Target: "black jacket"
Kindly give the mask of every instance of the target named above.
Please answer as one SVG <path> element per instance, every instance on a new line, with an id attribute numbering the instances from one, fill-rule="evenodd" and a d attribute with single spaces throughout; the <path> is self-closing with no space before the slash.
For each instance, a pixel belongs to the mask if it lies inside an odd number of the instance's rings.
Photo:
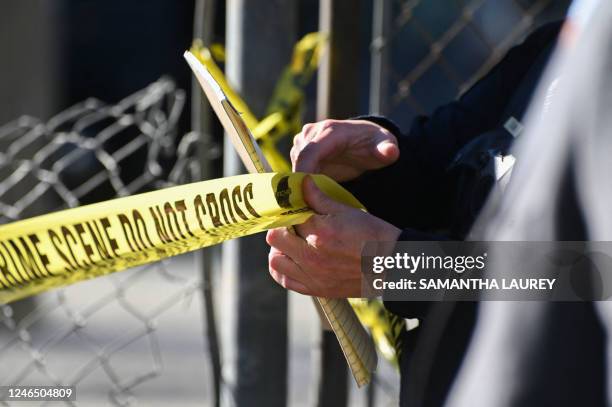
<path id="1" fill-rule="evenodd" d="M 403 229 L 400 240 L 424 240 L 461 239 L 472 224 L 477 213 L 467 213 L 461 209 L 471 205 L 465 205 L 466 195 L 464 185 L 458 189 L 457 173 L 450 170 L 451 164 L 461 149 L 477 138 L 493 137 L 504 131 L 504 125 L 510 116 L 521 120 L 555 43 L 562 23 L 552 23 L 537 30 L 520 45 L 515 47 L 484 77 L 456 101 L 438 108 L 431 116 L 417 117 L 408 133 L 403 133 L 390 120 L 380 117 L 366 117 L 366 119 L 379 123 L 394 133 L 399 141 L 400 157 L 395 164 L 380 170 L 368 172 L 358 179 L 345 184 L 365 205 L 371 213 Z M 385 302 L 388 309 L 405 318 L 420 318 L 420 328 L 405 334 L 401 365 L 402 379 L 401 404 L 408 406 L 436 406 L 442 404 L 463 357 L 473 329 L 477 311 L 475 303 Z M 486 197 L 485 193 L 476 206 L 480 209 Z"/>
<path id="2" fill-rule="evenodd" d="M 415 119 L 410 130 L 405 134 L 391 121 L 382 117 L 366 117 L 390 130 L 399 139 L 400 157 L 396 163 L 381 170 L 367 172 L 357 180 L 345 184 L 365 205 L 369 212 L 405 230 L 404 240 L 412 240 L 412 234 L 420 238 L 422 232 L 449 230 L 453 222 L 452 218 L 457 195 L 453 177 L 448 168 L 458 151 L 472 140 L 490 131 L 502 128 L 509 116 L 514 115 L 518 120 L 522 117 L 558 34 L 561 23 L 552 23 L 544 26 L 534 32 L 520 45 L 515 47 L 484 77 L 456 101 L 440 107 L 430 116 L 420 116 Z"/>
<path id="3" fill-rule="evenodd" d="M 529 124 L 513 150 L 518 160 L 510 184 L 500 202 L 488 203 L 477 223 L 482 232 L 477 238 L 488 241 L 573 241 L 584 248 L 586 257 L 590 259 L 575 277 L 582 293 L 603 301 L 589 302 L 563 302 L 543 301 L 521 302 L 484 302 L 480 304 L 481 314 L 464 364 L 448 402 L 451 407 L 578 406 L 612 406 L 612 265 L 610 253 L 612 238 L 612 159 L 612 46 L 612 1 L 582 3 L 593 13 L 572 13 L 575 41 L 564 41 L 546 73 L 545 84 L 554 82 L 555 86 L 540 88 L 532 103 Z M 501 277 L 522 267 L 524 260 L 509 253 L 491 271 Z M 559 265 L 551 261 L 540 270 L 551 275 L 558 275 Z"/>

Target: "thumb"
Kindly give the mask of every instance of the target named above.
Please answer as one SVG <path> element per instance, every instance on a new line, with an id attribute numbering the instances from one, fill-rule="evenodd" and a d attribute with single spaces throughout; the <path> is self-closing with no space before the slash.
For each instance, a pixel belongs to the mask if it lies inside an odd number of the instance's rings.
<path id="1" fill-rule="evenodd" d="M 396 161 L 399 157 L 400 153 L 396 138 L 392 135 L 387 132 L 380 131 L 374 139 L 375 154 L 379 159 L 383 163 L 387 165 L 392 163 Z"/>
<path id="2" fill-rule="evenodd" d="M 307 175 L 304 179 L 302 188 L 304 200 L 309 207 L 319 214 L 335 214 L 346 211 L 347 207 L 331 198 L 318 188 L 311 176 Z"/>

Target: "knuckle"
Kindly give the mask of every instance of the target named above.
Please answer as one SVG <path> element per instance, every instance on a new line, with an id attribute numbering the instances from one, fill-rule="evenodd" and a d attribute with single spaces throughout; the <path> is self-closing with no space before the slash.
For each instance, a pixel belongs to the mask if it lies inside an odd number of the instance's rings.
<path id="1" fill-rule="evenodd" d="M 273 246 L 274 246 L 277 241 L 278 241 L 279 235 L 279 229 L 269 229 L 266 235 L 266 241 L 268 245 Z"/>
<path id="2" fill-rule="evenodd" d="M 268 265 L 270 269 L 278 271 L 281 267 L 282 261 L 282 255 L 278 253 L 276 253 L 270 252 L 268 256 Z"/>
<path id="3" fill-rule="evenodd" d="M 337 120 L 330 119 L 326 119 L 321 122 L 321 128 L 320 128 L 322 132 L 325 131 L 333 131 L 337 126 Z"/>
<path id="4" fill-rule="evenodd" d="M 303 125 L 301 134 L 305 134 L 312 130 L 316 127 L 314 123 L 307 123 Z"/>
<path id="5" fill-rule="evenodd" d="M 291 148 L 290 153 L 290 157 L 292 162 L 295 162 L 299 153 L 298 149 L 295 146 Z"/>
<path id="6" fill-rule="evenodd" d="M 303 225 L 305 239 L 312 248 L 313 250 L 320 251 L 328 247 L 333 236 L 334 230 L 325 221 L 323 216 L 318 215 L 314 215 Z"/>
<path id="7" fill-rule="evenodd" d="M 273 259 L 275 256 L 273 252 L 269 252 L 268 255 L 268 266 L 269 270 L 273 270 L 274 268 L 274 263 Z"/>
<path id="8" fill-rule="evenodd" d="M 295 147 L 300 145 L 303 138 L 304 132 L 302 131 L 294 136 L 292 140 L 292 145 Z"/>
<path id="9" fill-rule="evenodd" d="M 288 278 L 284 275 L 281 275 L 280 278 L 280 284 L 283 288 L 288 289 L 289 289 L 289 282 Z"/>
<path id="10" fill-rule="evenodd" d="M 307 241 L 309 245 L 316 249 L 318 249 L 325 246 L 325 239 L 319 234 L 310 234 L 308 235 L 307 235 L 305 240 Z"/>

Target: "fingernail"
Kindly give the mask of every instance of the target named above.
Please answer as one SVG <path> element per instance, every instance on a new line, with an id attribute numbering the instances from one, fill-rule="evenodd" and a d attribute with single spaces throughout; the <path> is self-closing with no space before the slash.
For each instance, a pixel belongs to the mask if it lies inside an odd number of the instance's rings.
<path id="1" fill-rule="evenodd" d="M 378 144 L 378 146 L 379 150 L 383 150 L 390 147 L 390 146 L 394 146 L 394 144 L 387 140 L 385 140 Z"/>
<path id="2" fill-rule="evenodd" d="M 377 147 L 378 151 L 382 154 L 385 155 L 389 154 L 389 152 L 397 148 L 397 146 L 393 143 L 389 141 L 384 141 L 380 143 L 379 143 Z"/>

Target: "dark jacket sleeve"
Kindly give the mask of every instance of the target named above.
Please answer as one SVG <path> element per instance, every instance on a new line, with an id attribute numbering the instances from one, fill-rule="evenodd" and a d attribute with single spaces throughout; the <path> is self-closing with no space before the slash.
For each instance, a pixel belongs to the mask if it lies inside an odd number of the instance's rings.
<path id="1" fill-rule="evenodd" d="M 453 192 L 453 183 L 446 170 L 458 150 L 475 137 L 499 126 L 506 106 L 515 89 L 543 48 L 556 38 L 562 23 L 552 23 L 544 26 L 533 33 L 521 44 L 511 49 L 503 59 L 484 77 L 456 101 L 436 109 L 432 115 L 416 117 L 408 133 L 403 134 L 389 119 L 374 116 L 362 117 L 382 125 L 395 134 L 399 141 L 400 157 L 396 163 L 381 170 L 369 171 L 357 180 L 345 184 L 364 204 L 370 212 L 401 228 L 415 228 L 423 231 L 444 229 L 449 226 Z"/>

